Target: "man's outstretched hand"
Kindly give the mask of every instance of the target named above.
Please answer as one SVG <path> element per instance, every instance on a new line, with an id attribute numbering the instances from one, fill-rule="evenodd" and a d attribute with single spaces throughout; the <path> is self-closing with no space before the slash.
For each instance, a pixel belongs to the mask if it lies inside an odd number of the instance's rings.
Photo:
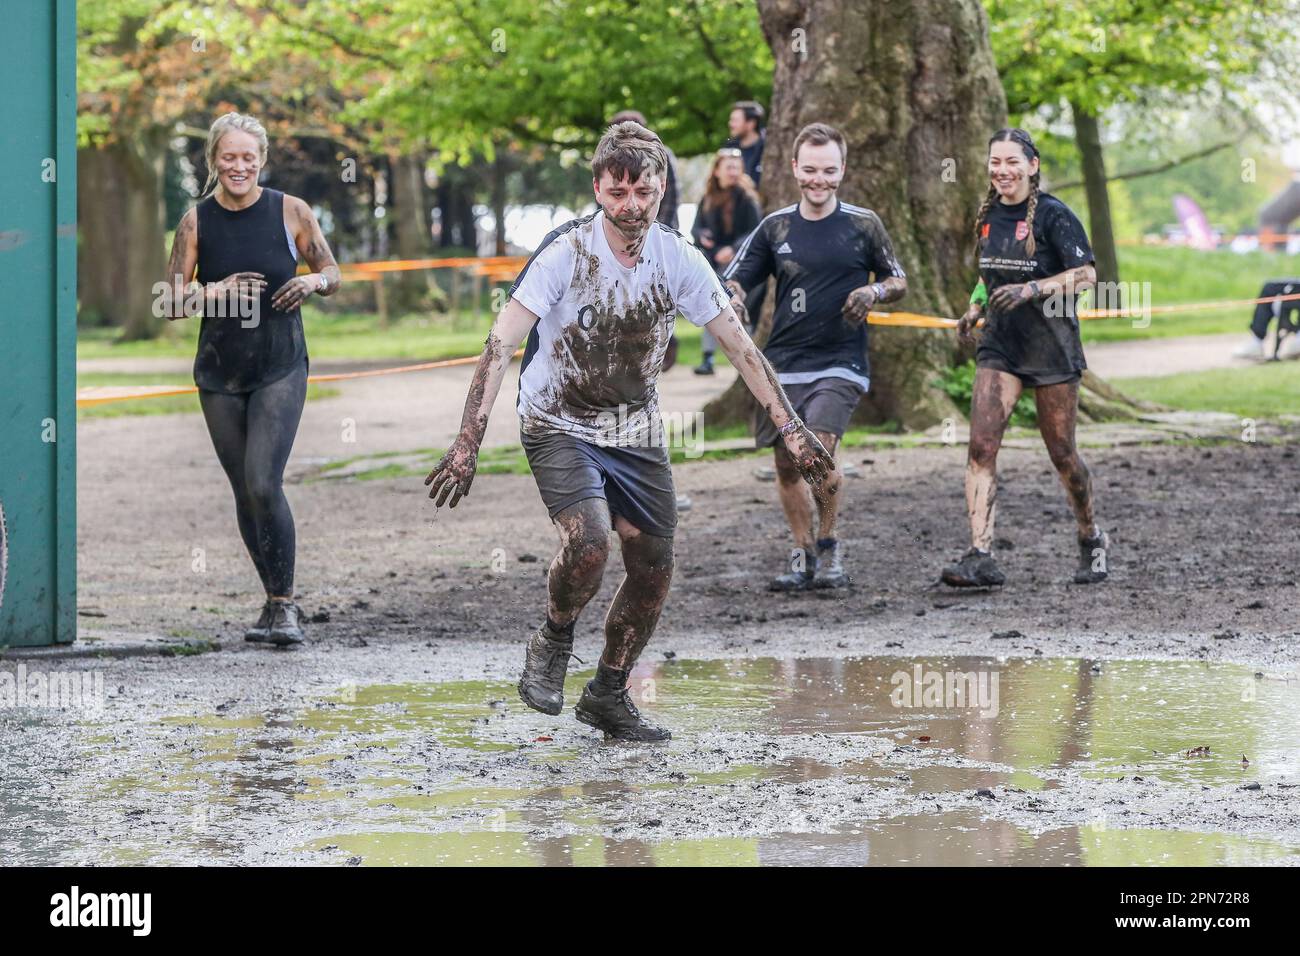
<path id="1" fill-rule="evenodd" d="M 425 480 L 425 485 L 430 487 L 429 497 L 435 500 L 436 507 L 441 507 L 450 495 L 449 507 L 454 508 L 461 498 L 468 495 L 476 472 L 478 443 L 459 435 Z"/>
<path id="2" fill-rule="evenodd" d="M 804 479 L 811 485 L 816 486 L 826 479 L 834 470 L 834 460 L 816 436 L 805 426 L 800 423 L 800 427 L 789 434 L 784 439 L 787 450 Z"/>

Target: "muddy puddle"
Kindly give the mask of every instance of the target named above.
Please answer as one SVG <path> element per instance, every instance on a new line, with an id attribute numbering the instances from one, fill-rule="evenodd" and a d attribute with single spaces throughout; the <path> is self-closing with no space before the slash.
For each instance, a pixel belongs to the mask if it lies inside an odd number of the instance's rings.
<path id="1" fill-rule="evenodd" d="M 11 773 L 0 795 L 6 855 L 12 862 L 614 865 L 637 864 L 885 864 L 1186 865 L 1300 863 L 1300 681 L 1235 665 L 1188 662 L 866 657 L 839 659 L 666 660 L 637 667 L 630 684 L 643 710 L 675 731 L 672 743 L 661 748 L 608 743 L 566 714 L 552 718 L 525 709 L 508 681 L 342 686 L 266 711 L 128 717 L 111 709 L 75 724 L 63 754 L 29 755 L 25 764 L 41 792 L 24 796 Z M 570 708 L 590 670 L 573 674 L 565 694 Z"/>

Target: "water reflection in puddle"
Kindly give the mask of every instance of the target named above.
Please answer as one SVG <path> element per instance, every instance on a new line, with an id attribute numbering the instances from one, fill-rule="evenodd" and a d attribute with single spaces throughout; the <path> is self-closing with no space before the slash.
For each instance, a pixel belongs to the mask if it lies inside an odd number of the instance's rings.
<path id="1" fill-rule="evenodd" d="M 1088 826 L 1072 821 L 1025 826 L 985 814 L 975 791 L 1031 795 L 1123 778 L 1192 794 L 1206 787 L 1296 783 L 1300 773 L 1300 683 L 1258 676 L 1241 666 L 1189 662 L 873 658 L 760 660 L 670 661 L 637 667 L 630 684 L 642 707 L 675 731 L 674 742 L 660 749 L 605 743 L 566 713 L 553 719 L 524 709 L 509 683 L 461 682 L 351 687 L 293 710 L 251 714 L 172 717 L 94 746 L 112 770 L 77 794 L 113 841 L 71 856 L 105 862 L 166 861 L 557 864 L 724 863 L 1200 865 L 1265 862 L 1295 855 L 1293 847 L 1247 836 L 1120 824 L 1114 808 Z M 565 691 L 571 707 L 587 674 L 573 674 Z"/>

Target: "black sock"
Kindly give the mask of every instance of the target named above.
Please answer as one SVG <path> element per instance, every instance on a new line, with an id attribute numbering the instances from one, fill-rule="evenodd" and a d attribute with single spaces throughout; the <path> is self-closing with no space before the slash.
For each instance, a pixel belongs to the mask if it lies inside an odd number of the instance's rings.
<path id="1" fill-rule="evenodd" d="M 548 614 L 546 618 L 546 626 L 550 633 L 548 636 L 554 641 L 561 643 L 572 643 L 574 635 L 574 626 L 577 621 L 571 621 L 567 625 L 561 626 L 557 625 L 550 619 Z"/>
<path id="2" fill-rule="evenodd" d="M 611 667 L 600 661 L 598 665 L 596 675 L 592 683 L 594 692 L 601 696 L 620 692 L 626 687 L 629 674 L 629 670 L 622 670 Z"/>
<path id="3" fill-rule="evenodd" d="M 710 351 L 703 351 L 703 364 L 712 364 L 714 352 Z"/>
<path id="4" fill-rule="evenodd" d="M 819 552 L 831 548 L 836 544 L 837 539 L 832 537 L 830 538 L 820 538 L 816 540 L 816 547 Z"/>

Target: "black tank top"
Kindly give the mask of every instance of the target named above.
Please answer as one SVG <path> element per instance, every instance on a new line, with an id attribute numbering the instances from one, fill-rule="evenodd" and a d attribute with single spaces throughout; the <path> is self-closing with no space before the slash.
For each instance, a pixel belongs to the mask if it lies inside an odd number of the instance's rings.
<path id="1" fill-rule="evenodd" d="M 222 206 L 211 196 L 197 206 L 198 234 L 197 278 L 203 283 L 219 281 L 237 272 L 257 272 L 264 275 L 267 285 L 261 297 L 257 323 L 235 316 L 222 317 L 213 303 L 206 304 L 194 367 L 195 383 L 200 389 L 230 394 L 250 392 L 284 377 L 306 360 L 307 353 L 300 309 L 280 313 L 271 306 L 272 295 L 297 272 L 297 260 L 283 218 L 284 193 L 264 187 L 257 201 L 241 211 L 231 211 Z"/>

